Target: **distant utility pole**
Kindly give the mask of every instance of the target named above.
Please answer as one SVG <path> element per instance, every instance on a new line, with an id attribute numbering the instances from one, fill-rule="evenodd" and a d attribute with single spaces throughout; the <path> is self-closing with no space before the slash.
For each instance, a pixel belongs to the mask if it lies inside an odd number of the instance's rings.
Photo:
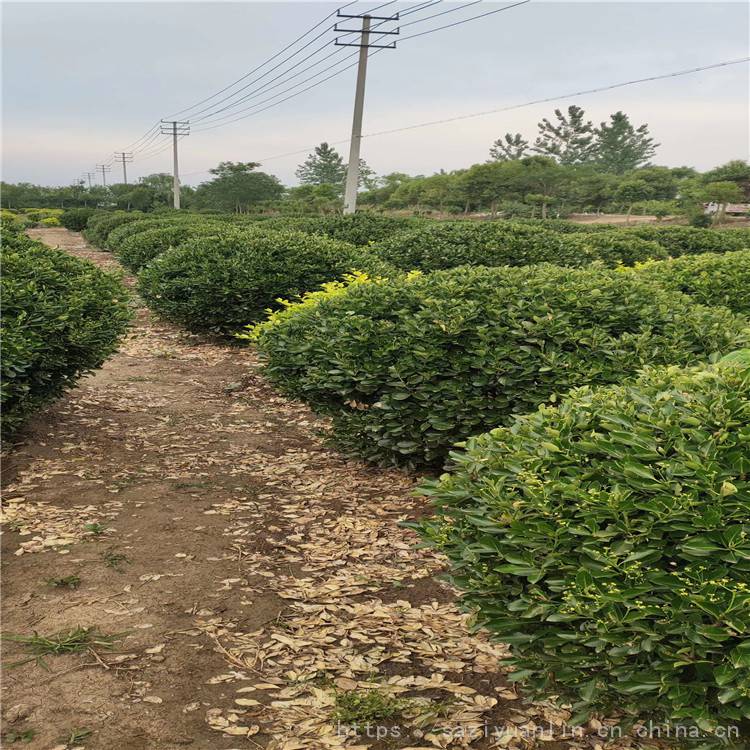
<path id="1" fill-rule="evenodd" d="M 102 164 L 100 165 L 96 165 L 96 169 L 101 172 L 102 183 L 105 188 L 106 186 L 106 174 L 112 171 L 109 165 Z"/>
<path id="2" fill-rule="evenodd" d="M 133 157 L 132 153 L 128 152 L 115 152 L 114 155 L 116 160 L 121 161 L 123 173 L 123 181 L 125 185 L 128 185 L 126 163 L 133 162 Z"/>
<path id="3" fill-rule="evenodd" d="M 89 190 L 90 189 L 92 188 L 92 179 L 96 176 L 94 172 L 87 172 L 83 175 L 87 178 Z"/>
<path id="4" fill-rule="evenodd" d="M 173 138 L 173 183 L 174 209 L 180 209 L 180 186 L 178 164 L 178 150 L 177 148 L 178 136 L 186 136 L 190 134 L 190 126 L 189 121 L 169 121 L 161 120 L 161 134 L 171 134 Z"/>
<path id="5" fill-rule="evenodd" d="M 339 11 L 336 15 L 340 18 L 361 20 L 361 28 L 355 29 L 342 29 L 335 25 L 334 30 L 339 32 L 360 33 L 360 40 L 356 43 L 349 43 L 341 42 L 339 37 L 335 41 L 335 46 L 351 46 L 360 48 L 357 75 L 351 140 L 345 187 L 344 202 L 344 214 L 355 214 L 359 183 L 360 149 L 362 134 L 362 124 L 368 53 L 369 48 L 394 49 L 396 45 L 395 41 L 388 45 L 370 44 L 371 20 L 377 20 L 382 22 L 376 25 L 381 26 L 388 22 L 393 22 L 399 19 L 398 13 L 393 16 L 385 17 L 381 16 L 344 14 Z M 399 30 L 382 30 L 378 29 L 377 34 L 390 35 L 397 35 Z"/>

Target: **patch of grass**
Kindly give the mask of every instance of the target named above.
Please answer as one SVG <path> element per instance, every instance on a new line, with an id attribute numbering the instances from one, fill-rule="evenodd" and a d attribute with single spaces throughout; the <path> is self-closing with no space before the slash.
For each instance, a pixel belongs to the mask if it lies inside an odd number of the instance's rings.
<path id="1" fill-rule="evenodd" d="M 60 588 L 77 589 L 82 581 L 78 575 L 69 575 L 63 577 L 46 579 L 46 583 L 51 587 Z"/>
<path id="2" fill-rule="evenodd" d="M 85 531 L 89 533 L 94 536 L 99 536 L 103 534 L 107 530 L 105 526 L 100 523 L 96 522 L 94 523 L 89 523 L 84 526 Z"/>
<path id="3" fill-rule="evenodd" d="M 33 661 L 47 669 L 44 656 L 54 656 L 72 653 L 78 653 L 90 648 L 111 649 L 115 641 L 119 639 L 121 635 L 107 635 L 102 633 L 95 627 L 79 627 L 63 631 L 47 636 L 42 636 L 35 632 L 31 636 L 7 634 L 2 639 L 21 644 L 26 652 L 30 654 L 29 658 L 7 665 L 13 667 Z"/>
<path id="4" fill-rule="evenodd" d="M 69 747 L 72 747 L 78 745 L 92 734 L 92 730 L 84 728 L 73 728 L 70 732 L 59 739 L 59 741 Z"/>
<path id="5" fill-rule="evenodd" d="M 376 721 L 396 718 L 401 715 L 411 702 L 405 699 L 400 699 L 376 689 L 362 691 L 354 690 L 343 691 L 336 694 L 335 708 L 333 718 L 343 724 L 356 725 Z"/>
<path id="6" fill-rule="evenodd" d="M 30 743 L 34 738 L 37 732 L 33 729 L 25 729 L 27 730 L 11 731 L 4 735 L 3 740 L 6 743 L 11 744 L 19 742 Z"/>
<path id="7" fill-rule="evenodd" d="M 124 554 L 111 549 L 102 554 L 102 559 L 105 565 L 106 566 L 115 570 L 118 572 L 122 572 L 121 566 L 130 562 L 129 558 Z"/>

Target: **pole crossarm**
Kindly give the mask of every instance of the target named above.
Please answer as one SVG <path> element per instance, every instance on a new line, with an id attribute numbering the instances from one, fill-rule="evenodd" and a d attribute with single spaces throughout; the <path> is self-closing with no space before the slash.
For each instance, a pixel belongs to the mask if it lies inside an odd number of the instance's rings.
<path id="1" fill-rule="evenodd" d="M 391 21 L 395 21 L 399 20 L 399 15 L 397 12 L 395 15 L 386 17 L 384 16 L 378 16 L 367 14 L 344 14 L 339 11 L 336 16 L 340 18 L 355 19 L 361 19 L 367 17 L 373 20 Z M 377 33 L 383 33 L 378 31 Z"/>
<path id="2" fill-rule="evenodd" d="M 336 32 L 357 33 L 361 33 L 361 29 L 354 29 L 338 28 L 338 24 L 336 24 L 333 30 Z M 400 29 L 396 29 L 395 31 L 378 31 L 377 33 L 380 35 L 400 35 Z"/>
<path id="3" fill-rule="evenodd" d="M 334 43 L 335 46 L 346 47 L 354 47 L 370 49 L 370 48 L 381 49 L 396 49 L 396 44 L 397 43 L 393 42 L 387 45 L 369 44 L 365 45 L 356 43 L 346 43 L 340 42 L 337 38 Z"/>

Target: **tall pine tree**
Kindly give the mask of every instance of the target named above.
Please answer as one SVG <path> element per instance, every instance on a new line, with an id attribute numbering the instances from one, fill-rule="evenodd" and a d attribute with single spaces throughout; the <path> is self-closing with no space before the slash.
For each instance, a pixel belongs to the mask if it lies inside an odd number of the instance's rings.
<path id="1" fill-rule="evenodd" d="M 345 178 L 346 168 L 340 154 L 326 142 L 322 142 L 298 168 L 295 173 L 302 184 L 319 185 L 325 184 L 342 185 Z"/>
<path id="2" fill-rule="evenodd" d="M 489 152 L 492 161 L 513 161 L 523 158 L 528 155 L 529 142 L 519 133 L 514 134 L 506 133 L 503 138 L 498 139 L 494 141 Z"/>
<path id="3" fill-rule="evenodd" d="M 592 160 L 595 148 L 595 134 L 593 124 L 585 119 L 585 110 L 573 104 L 564 115 L 560 109 L 555 110 L 556 122 L 552 122 L 545 117 L 538 125 L 539 133 L 532 150 L 538 154 L 551 157 L 563 165 L 572 165 L 586 163 Z"/>
<path id="4" fill-rule="evenodd" d="M 620 111 L 610 115 L 610 123 L 602 122 L 595 132 L 596 161 L 604 171 L 619 174 L 647 165 L 654 155 L 658 144 L 650 137 L 647 124 L 634 128 L 626 114 Z"/>

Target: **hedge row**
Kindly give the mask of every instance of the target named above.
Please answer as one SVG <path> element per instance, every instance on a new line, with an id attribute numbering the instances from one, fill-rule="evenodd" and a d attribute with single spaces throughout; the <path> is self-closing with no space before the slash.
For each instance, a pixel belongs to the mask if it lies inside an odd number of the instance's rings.
<path id="1" fill-rule="evenodd" d="M 570 700 L 576 714 L 587 718 L 593 709 L 612 709 L 711 732 L 750 720 L 750 586 L 750 350 L 734 362 L 683 370 L 676 367 L 648 370 L 632 384 L 574 391 L 556 407 L 545 406 L 507 426 L 469 440 L 463 452 L 453 454 L 454 471 L 422 486 L 438 514 L 420 525 L 424 537 L 451 560 L 453 583 L 463 591 L 463 603 L 478 614 L 478 622 L 511 646 L 512 678 L 547 696 L 552 692 Z M 742 738 L 731 747 L 746 747 Z"/>
<path id="2" fill-rule="evenodd" d="M 376 274 L 392 272 L 390 268 L 367 250 L 321 236 L 292 231 L 267 231 L 263 229 L 227 229 L 218 234 L 190 239 L 158 256 L 142 269 L 139 278 L 139 290 L 149 305 L 164 316 L 193 330 L 234 334 L 247 324 L 260 320 L 268 308 L 279 308 L 278 298 L 292 298 L 356 269 Z M 152 230 L 132 238 L 143 245 Z"/>
<path id="3" fill-rule="evenodd" d="M 404 270 L 420 269 L 424 271 L 443 270 L 461 265 L 512 266 L 532 265 L 545 262 L 568 267 L 584 267 L 595 261 L 600 261 L 609 266 L 628 265 L 654 258 L 667 258 L 667 252 L 657 243 L 618 232 L 580 234 L 576 235 L 560 233 L 539 226 L 507 221 L 483 222 L 464 222 L 433 223 L 401 233 L 376 245 L 378 252 L 386 260 Z"/>
<path id="4" fill-rule="evenodd" d="M 101 213 L 96 208 L 74 208 L 66 210 L 60 217 L 60 222 L 63 227 L 73 231 L 81 231 L 85 229 L 90 218 L 96 214 Z"/>
<path id="5" fill-rule="evenodd" d="M 508 221 L 464 222 L 432 222 L 401 233 L 377 243 L 378 250 L 384 259 L 404 270 L 418 269 L 426 271 L 441 270 L 466 264 L 496 266 L 503 265 L 520 266 L 547 262 L 569 267 L 583 267 L 597 260 L 608 266 L 631 265 L 649 260 L 706 252 L 728 252 L 750 247 L 750 235 L 747 230 L 728 230 L 722 231 L 681 227 L 663 227 L 603 228 L 599 230 L 578 232 L 560 231 L 555 223 L 550 229 L 542 223 Z"/>
<path id="6" fill-rule="evenodd" d="M 90 217 L 83 233 L 85 238 L 94 246 L 103 249 L 106 247 L 106 242 L 109 234 L 112 230 L 121 225 L 126 223 L 138 221 L 146 216 L 143 212 L 137 211 L 128 212 L 124 211 L 115 211 L 94 215 Z"/>
<path id="7" fill-rule="evenodd" d="M 716 306 L 722 304 L 735 312 L 750 315 L 750 249 L 721 254 L 709 253 L 680 257 L 672 260 L 646 263 L 633 271 L 643 278 L 648 278 L 666 288 L 688 294 L 701 304 Z"/>
<path id="8" fill-rule="evenodd" d="M 664 289 L 637 275 L 602 269 L 571 269 L 544 265 L 521 268 L 462 268 L 371 283 L 358 283 L 275 317 L 257 330 L 257 345 L 267 361 L 267 374 L 284 392 L 331 416 L 335 440 L 346 450 L 380 462 L 440 466 L 455 443 L 495 427 L 579 385 L 617 383 L 647 364 L 687 364 L 746 345 L 750 337 L 746 320 L 721 307 L 711 308 L 698 305 L 685 295 Z"/>
<path id="9" fill-rule="evenodd" d="M 59 395 L 82 375 L 101 365 L 105 358 L 113 352 L 130 319 L 126 290 L 115 276 L 103 272 L 90 263 L 3 230 L 2 237 L 2 327 L 3 347 L 2 370 L 2 431 L 5 436 L 12 435 L 32 412 Z"/>

